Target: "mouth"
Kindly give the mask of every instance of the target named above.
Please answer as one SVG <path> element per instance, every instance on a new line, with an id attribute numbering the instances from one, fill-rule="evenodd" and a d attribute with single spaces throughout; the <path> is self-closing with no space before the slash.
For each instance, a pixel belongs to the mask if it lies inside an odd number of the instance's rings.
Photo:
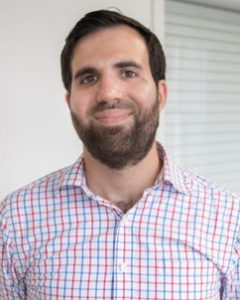
<path id="1" fill-rule="evenodd" d="M 99 112 L 97 112 L 94 116 L 97 121 L 105 125 L 110 125 L 114 126 L 115 125 L 119 125 L 125 122 L 130 117 L 132 113 L 125 109 L 119 109 L 115 108 L 117 109 L 107 109 L 103 111 Z"/>

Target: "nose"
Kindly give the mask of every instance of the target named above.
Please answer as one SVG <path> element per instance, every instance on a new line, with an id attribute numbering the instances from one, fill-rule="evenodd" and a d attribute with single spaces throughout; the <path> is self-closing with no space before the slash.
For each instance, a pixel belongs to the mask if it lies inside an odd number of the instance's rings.
<path id="1" fill-rule="evenodd" d="M 104 74 L 100 79 L 98 83 L 96 99 L 97 102 L 109 102 L 119 100 L 123 97 L 123 89 L 122 84 L 118 78 L 117 78 L 112 74 Z"/>

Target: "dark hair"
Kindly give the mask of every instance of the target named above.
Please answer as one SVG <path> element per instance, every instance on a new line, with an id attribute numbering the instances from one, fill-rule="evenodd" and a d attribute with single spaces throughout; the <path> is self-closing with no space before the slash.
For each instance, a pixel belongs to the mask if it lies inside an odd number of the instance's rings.
<path id="1" fill-rule="evenodd" d="M 99 11 L 94 11 L 87 14 L 81 19 L 78 22 L 69 34 L 66 39 L 65 45 L 62 51 L 61 56 L 61 65 L 62 79 L 66 90 L 70 91 L 72 78 L 71 63 L 74 50 L 76 46 L 80 39 L 89 34 L 97 31 L 104 28 L 109 28 L 120 25 L 126 25 L 136 30 L 144 39 L 148 50 L 149 60 L 152 75 L 156 85 L 160 79 L 165 79 L 165 71 L 166 67 L 165 56 L 161 45 L 156 35 L 147 28 L 137 21 L 133 19 L 123 15 L 117 12 L 108 10 L 97 10 Z"/>

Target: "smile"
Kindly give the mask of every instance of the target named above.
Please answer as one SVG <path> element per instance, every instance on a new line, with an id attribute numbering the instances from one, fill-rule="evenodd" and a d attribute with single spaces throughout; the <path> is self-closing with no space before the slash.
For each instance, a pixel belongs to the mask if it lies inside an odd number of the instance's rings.
<path id="1" fill-rule="evenodd" d="M 108 109 L 101 112 L 99 112 L 95 114 L 95 118 L 97 121 L 106 125 L 118 125 L 126 121 L 131 114 L 132 113 L 125 109 Z"/>

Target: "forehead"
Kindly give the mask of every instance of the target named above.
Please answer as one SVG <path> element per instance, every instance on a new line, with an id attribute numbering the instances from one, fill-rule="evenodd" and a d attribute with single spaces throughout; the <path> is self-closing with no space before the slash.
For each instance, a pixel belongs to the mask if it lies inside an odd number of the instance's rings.
<path id="1" fill-rule="evenodd" d="M 118 25 L 113 27 L 101 29 L 82 38 L 77 44 L 73 52 L 72 65 L 79 64 L 91 63 L 92 64 L 99 59 L 133 59 L 137 61 L 141 61 L 144 63 L 148 63 L 148 50 L 144 38 L 134 29 L 128 26 L 124 25 Z"/>

